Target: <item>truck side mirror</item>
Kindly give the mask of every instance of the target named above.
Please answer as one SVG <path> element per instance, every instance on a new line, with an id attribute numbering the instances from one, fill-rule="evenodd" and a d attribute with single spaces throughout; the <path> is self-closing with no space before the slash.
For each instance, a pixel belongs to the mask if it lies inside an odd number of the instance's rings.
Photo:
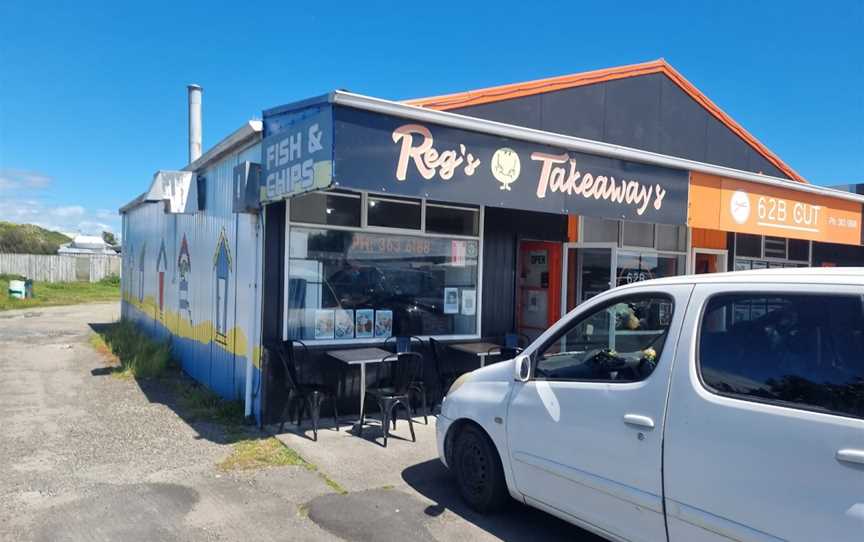
<path id="1" fill-rule="evenodd" d="M 531 365 L 531 359 L 529 355 L 521 354 L 514 359 L 514 377 L 516 381 L 526 382 L 530 379 Z"/>

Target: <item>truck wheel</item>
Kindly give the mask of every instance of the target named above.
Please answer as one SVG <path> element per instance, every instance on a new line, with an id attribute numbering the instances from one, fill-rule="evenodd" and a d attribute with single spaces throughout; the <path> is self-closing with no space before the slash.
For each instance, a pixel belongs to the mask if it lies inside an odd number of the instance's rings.
<path id="1" fill-rule="evenodd" d="M 483 431 L 472 425 L 465 425 L 456 437 L 452 456 L 454 469 L 461 495 L 468 505 L 477 512 L 484 513 L 494 512 L 501 509 L 507 502 L 509 496 L 501 462 L 493 443 Z"/>

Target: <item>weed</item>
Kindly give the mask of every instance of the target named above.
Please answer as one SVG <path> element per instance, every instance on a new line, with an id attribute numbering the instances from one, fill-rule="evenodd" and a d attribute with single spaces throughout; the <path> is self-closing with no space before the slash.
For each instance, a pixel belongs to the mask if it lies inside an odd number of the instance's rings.
<path id="1" fill-rule="evenodd" d="M 119 276 L 115 274 L 109 274 L 104 277 L 97 282 L 101 285 L 120 287 L 120 280 L 121 280 Z"/>
<path id="2" fill-rule="evenodd" d="M 248 439 L 239 441 L 233 444 L 233 451 L 228 457 L 217 465 L 221 470 L 247 470 L 267 467 L 290 466 L 302 466 L 310 470 L 315 470 L 295 451 L 285 446 L 273 436 L 260 439 Z"/>
<path id="3" fill-rule="evenodd" d="M 221 398 L 213 392 L 202 386 L 191 383 L 179 382 L 174 384 L 175 392 L 178 396 L 179 403 L 184 412 L 190 419 L 220 423 L 229 426 L 240 426 L 244 421 L 244 409 L 241 401 L 227 401 Z"/>
<path id="4" fill-rule="evenodd" d="M 122 321 L 107 326 L 90 340 L 91 344 L 96 350 L 109 355 L 116 367 L 115 374 L 122 378 L 152 378 L 160 376 L 164 373 L 171 363 L 170 343 L 166 342 L 156 342 L 145 335 L 131 323 L 126 321 Z"/>
<path id="5" fill-rule="evenodd" d="M 311 472 L 317 473 L 325 483 L 329 487 L 335 492 L 342 495 L 347 494 L 346 490 L 334 480 L 319 470 L 317 466 L 305 460 L 294 450 L 286 446 L 280 441 L 274 437 L 246 439 L 234 443 L 232 453 L 216 466 L 224 471 L 235 470 L 247 470 L 270 467 L 289 466 L 300 466 Z"/>

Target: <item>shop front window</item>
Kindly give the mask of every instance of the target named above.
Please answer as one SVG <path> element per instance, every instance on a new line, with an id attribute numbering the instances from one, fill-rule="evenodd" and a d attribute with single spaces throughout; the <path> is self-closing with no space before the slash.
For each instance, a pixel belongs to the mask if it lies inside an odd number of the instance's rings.
<path id="1" fill-rule="evenodd" d="M 683 271 L 686 258 L 682 255 L 669 255 L 657 253 L 632 252 L 627 251 L 618 251 L 616 278 L 616 285 L 620 286 L 652 279 L 680 275 Z"/>
<path id="2" fill-rule="evenodd" d="M 288 338 L 307 340 L 385 338 L 394 335 L 473 335 L 477 333 L 479 240 L 324 229 L 291 226 L 289 237 L 288 293 Z"/>

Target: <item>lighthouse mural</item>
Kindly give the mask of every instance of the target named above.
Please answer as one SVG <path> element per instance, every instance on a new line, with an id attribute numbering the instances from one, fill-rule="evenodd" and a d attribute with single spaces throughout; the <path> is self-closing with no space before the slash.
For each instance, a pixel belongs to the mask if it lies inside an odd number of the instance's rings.
<path id="1" fill-rule="evenodd" d="M 146 243 L 142 243 L 139 254 L 138 271 L 138 300 L 143 303 L 144 297 L 144 278 L 146 251 Z"/>
<path id="2" fill-rule="evenodd" d="M 159 252 L 157 257 L 156 266 L 158 281 L 157 285 L 158 291 L 158 308 L 160 319 L 164 312 L 164 282 L 165 272 L 167 268 L 167 257 L 165 247 L 164 237 L 161 241 Z"/>
<path id="3" fill-rule="evenodd" d="M 191 324 L 192 318 L 191 306 L 189 300 L 189 281 L 191 270 L 191 259 L 186 235 L 184 233 L 182 240 L 177 262 L 177 270 L 180 277 L 178 291 L 178 307 L 181 314 L 185 314 Z"/>
<path id="4" fill-rule="evenodd" d="M 216 319 L 215 333 L 217 342 L 224 344 L 227 342 L 227 317 L 229 281 L 229 276 L 232 265 L 231 254 L 226 234 L 223 228 L 220 234 L 216 249 L 214 256 L 214 269 L 216 281 L 215 303 Z"/>

